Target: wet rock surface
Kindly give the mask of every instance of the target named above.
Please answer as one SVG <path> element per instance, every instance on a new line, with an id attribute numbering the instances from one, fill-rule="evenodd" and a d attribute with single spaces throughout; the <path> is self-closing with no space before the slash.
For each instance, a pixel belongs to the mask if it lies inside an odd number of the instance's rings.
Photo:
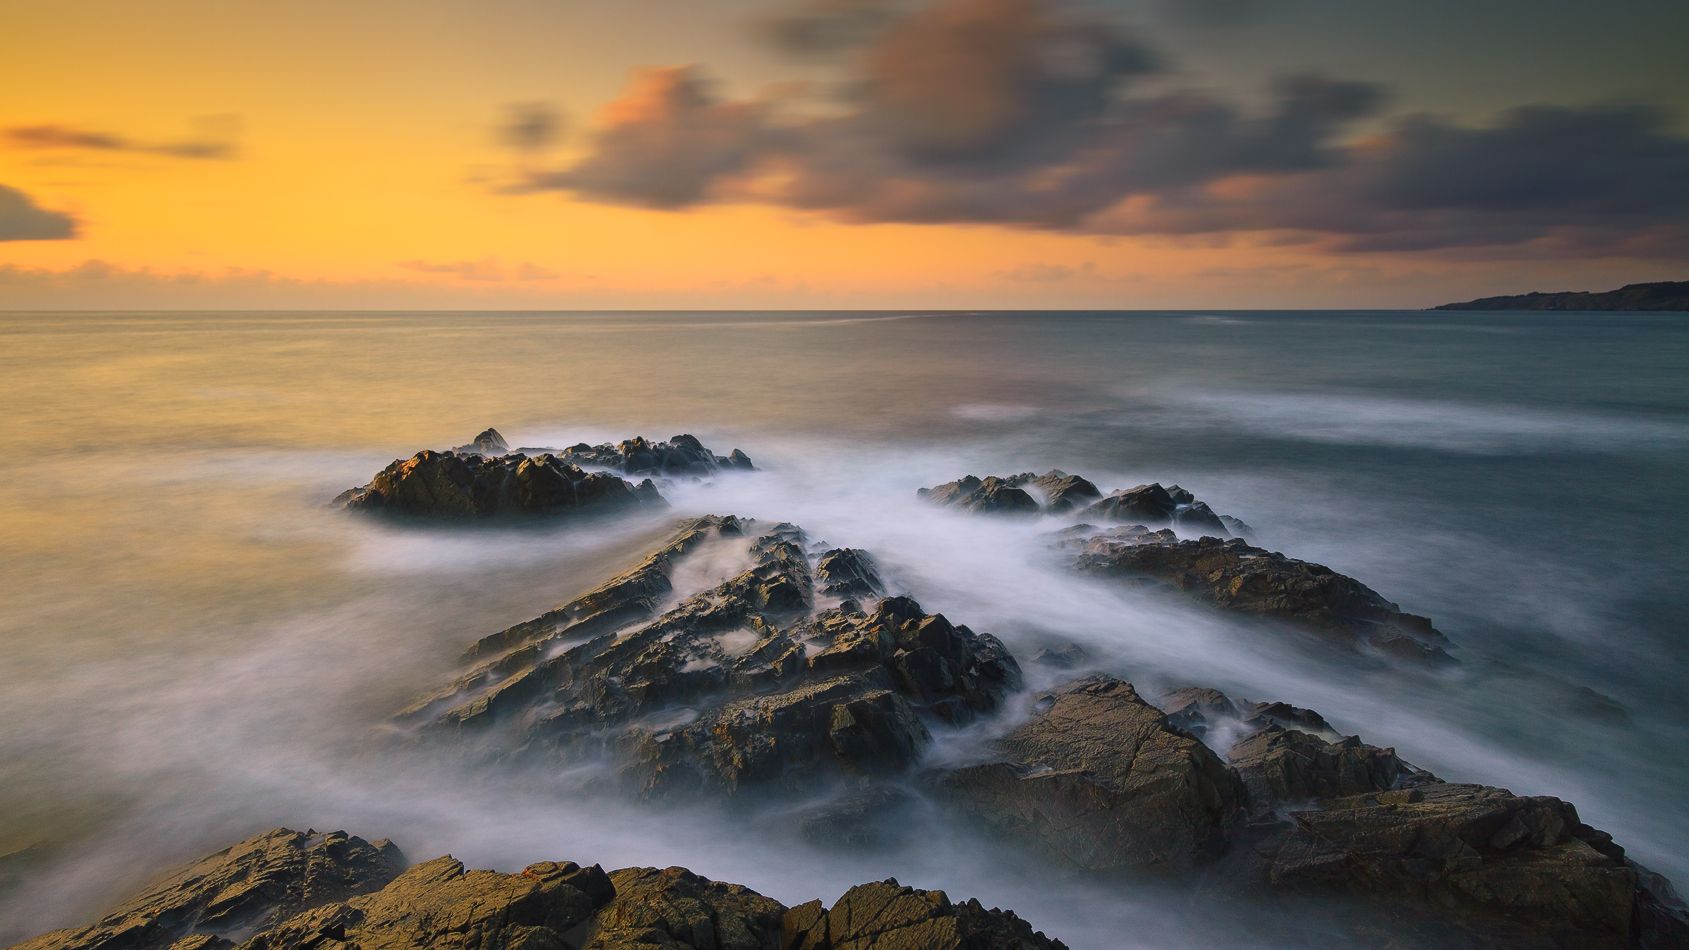
<path id="1" fill-rule="evenodd" d="M 554 455 L 524 456 L 424 451 L 388 465 L 366 485 L 346 491 L 333 501 L 337 508 L 405 519 L 456 520 L 522 519 L 622 510 L 664 503 L 653 482 L 648 479 L 636 484 L 606 472 L 589 472 Z"/>
<path id="2" fill-rule="evenodd" d="M 470 869 L 448 854 L 401 871 L 397 848 L 373 846 L 340 833 L 315 838 L 280 828 L 210 856 L 125 903 L 93 927 L 46 934 L 18 946 L 32 950 L 77 947 L 104 950 L 418 950 L 423 948 L 605 950 L 642 947 L 676 950 L 852 950 L 1061 948 L 1010 912 L 985 908 L 973 899 L 954 905 L 943 892 L 918 890 L 889 881 L 854 886 L 828 910 L 818 899 L 791 909 L 742 885 L 712 881 L 682 868 L 630 868 L 609 872 L 568 862 L 539 862 L 514 873 Z M 324 864 L 296 858 L 294 851 L 318 852 L 339 849 L 334 866 L 342 872 L 372 860 L 381 865 L 379 876 L 359 876 L 354 888 L 339 874 L 323 882 Z M 208 913 L 207 890 L 247 885 L 239 915 Z"/>
<path id="3" fill-rule="evenodd" d="M 1219 609 L 1293 623 L 1330 641 L 1392 658 L 1432 662 L 1448 662 L 1447 639 L 1427 618 L 1405 612 L 1361 582 L 1320 565 L 1256 547 L 1240 539 L 1203 538 L 1184 541 L 1165 532 L 1134 526 L 1078 536 L 1065 543 L 1079 549 L 1071 563 L 1078 572 L 1133 582 L 1169 586 Z"/>
<path id="4" fill-rule="evenodd" d="M 754 470 L 754 465 L 746 454 L 736 448 L 727 456 L 715 455 L 694 436 L 682 434 L 673 436 L 666 441 L 652 441 L 640 436 L 618 442 L 595 445 L 580 443 L 556 452 L 565 462 L 588 467 L 600 467 L 635 476 L 706 476 L 721 470 Z"/>
<path id="5" fill-rule="evenodd" d="M 500 733 L 504 747 L 562 762 L 609 757 L 620 780 L 648 796 L 700 790 L 732 794 L 753 789 L 797 790 L 836 780 L 855 780 L 907 770 L 930 740 L 929 724 L 958 725 L 997 708 L 1003 694 L 1018 685 L 1019 668 L 998 639 L 957 626 L 904 597 L 884 598 L 867 607 L 850 598 L 831 608 L 818 604 L 817 583 L 835 593 L 861 594 L 882 586 L 865 554 L 845 549 L 817 550 L 798 527 L 713 516 L 687 523 L 674 538 L 633 570 L 534 621 L 494 635 L 470 652 L 481 663 L 450 688 L 400 714 L 424 733 Z M 677 564 L 705 543 L 743 546 L 748 567 L 658 613 Z"/>
<path id="6" fill-rule="evenodd" d="M 1094 871 L 1152 868 L 1182 870 L 1210 861 L 1225 849 L 1227 827 L 1241 816 L 1245 792 L 1238 778 L 1213 751 L 1169 722 L 1165 714 L 1142 699 L 1128 682 L 1099 674 L 1071 683 L 1041 697 L 1034 717 L 992 745 L 1000 759 L 947 772 L 933 778 L 942 795 L 956 807 L 998 829 L 1028 841 L 1065 864 Z"/>
<path id="7" fill-rule="evenodd" d="M 935 487 L 918 489 L 917 496 L 939 505 L 983 514 L 1036 514 L 1040 509 L 1038 502 L 1012 480 L 989 476 L 983 479 L 971 475 Z"/>
<path id="8" fill-rule="evenodd" d="M 46 934 L 17 946 L 31 950 L 115 950 L 122 948 L 163 947 L 209 935 L 239 937 L 273 925 L 300 912 L 380 889 L 396 878 L 406 865 L 403 855 L 390 841 L 369 841 L 340 832 L 322 834 L 276 829 L 217 852 L 166 876 L 117 907 L 89 927 Z"/>
<path id="9" fill-rule="evenodd" d="M 970 475 L 949 483 L 917 490 L 917 496 L 939 505 L 977 513 L 1073 513 L 1082 519 L 1102 523 L 1176 528 L 1187 533 L 1225 537 L 1248 534 L 1252 529 L 1239 519 L 1219 514 L 1184 488 L 1155 483 L 1117 490 L 1105 497 L 1092 481 L 1055 469 L 1040 475 L 1028 472 L 1005 477 Z"/>

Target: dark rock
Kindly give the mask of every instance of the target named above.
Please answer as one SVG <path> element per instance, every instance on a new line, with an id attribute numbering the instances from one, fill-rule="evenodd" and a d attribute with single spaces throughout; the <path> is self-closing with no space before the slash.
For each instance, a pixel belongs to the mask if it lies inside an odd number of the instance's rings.
<path id="1" fill-rule="evenodd" d="M 816 565 L 815 576 L 818 588 L 823 593 L 843 597 L 870 597 L 883 595 L 887 591 L 876 569 L 872 559 L 864 550 L 848 549 L 832 549 L 823 554 Z"/>
<path id="2" fill-rule="evenodd" d="M 1008 480 L 992 476 L 982 479 L 969 475 L 958 480 L 931 488 L 918 489 L 917 496 L 937 504 L 977 513 L 1002 514 L 1036 514 L 1040 506 L 1027 492 L 1017 487 Z"/>
<path id="3" fill-rule="evenodd" d="M 824 910 L 818 900 L 787 911 L 782 945 L 790 950 L 1012 950 L 1065 947 L 1060 941 L 1049 939 L 1011 912 L 984 908 L 976 899 L 954 905 L 944 892 L 902 887 L 895 879 L 853 887 L 836 902 L 831 910 Z"/>
<path id="4" fill-rule="evenodd" d="M 1171 539 L 1141 532 L 1134 534 L 1107 532 L 1090 538 L 1072 563 L 1078 571 L 1102 576 L 1163 583 L 1221 609 L 1293 622 L 1332 641 L 1399 659 L 1438 662 L 1451 660 L 1444 650 L 1447 640 L 1425 617 L 1407 614 L 1362 583 L 1325 567 L 1252 546 L 1239 539 L 1224 540 L 1208 537 L 1195 540 Z"/>
<path id="5" fill-rule="evenodd" d="M 519 874 L 466 869 L 462 863 L 447 855 L 413 867 L 380 891 L 306 912 L 254 936 L 242 950 L 352 950 L 356 948 L 462 947 L 467 948 L 569 947 L 568 933 L 591 922 L 595 911 L 616 892 L 600 868 L 548 862 L 531 865 Z"/>
<path id="6" fill-rule="evenodd" d="M 816 845 L 838 848 L 865 848 L 891 845 L 902 839 L 919 819 L 917 815 L 920 798 L 899 786 L 876 784 L 850 790 L 819 806 L 804 809 L 798 817 L 798 828 L 804 838 Z"/>
<path id="7" fill-rule="evenodd" d="M 789 525 L 772 525 L 748 543 L 752 566 L 716 586 L 693 594 L 653 619 L 658 601 L 673 595 L 667 579 L 675 564 L 715 533 L 743 533 L 751 523 L 720 518 L 695 521 L 639 567 L 573 603 L 483 641 L 472 653 L 481 664 L 451 687 L 401 712 L 401 719 L 435 735 L 493 732 L 490 748 L 566 762 L 606 758 L 616 763 L 621 780 L 649 796 L 700 790 L 733 795 L 752 788 L 796 791 L 843 779 L 894 774 L 910 767 L 930 740 L 929 722 L 956 726 L 997 708 L 1003 694 L 1019 682 L 1019 669 L 1000 642 L 926 613 L 909 598 L 886 598 L 866 612 L 853 603 L 817 612 L 812 597 L 820 566 L 812 567 L 801 530 Z M 824 555 L 832 581 L 861 577 L 866 561 L 835 550 Z"/>
<path id="8" fill-rule="evenodd" d="M 1001 760 L 945 772 L 934 779 L 938 789 L 955 806 L 1006 832 L 1027 839 L 1064 862 L 1089 870 L 1114 871 L 1135 868 L 1185 869 L 1211 860 L 1225 850 L 1227 828 L 1241 813 L 1245 791 L 1235 774 L 1197 739 L 1171 725 L 1161 711 L 1140 698 L 1129 683 L 1100 674 L 1071 683 L 1041 698 L 1039 713 L 995 744 Z"/>
<path id="9" fill-rule="evenodd" d="M 502 456 L 510 452 L 507 442 L 495 428 L 488 428 L 476 436 L 472 442 L 452 449 L 455 454 L 470 454 L 494 456 Z"/>
<path id="10" fill-rule="evenodd" d="M 1156 704 L 1167 716 L 1169 723 L 1200 738 L 1205 738 L 1210 728 L 1228 721 L 1236 722 L 1242 720 L 1242 714 L 1231 700 L 1218 690 L 1202 687 L 1183 687 L 1163 695 Z"/>
<path id="11" fill-rule="evenodd" d="M 502 518 L 513 519 L 627 509 L 662 502 L 650 482 L 637 487 L 614 475 L 600 472 L 589 473 L 550 454 L 537 457 L 442 453 L 425 450 L 406 460 L 395 461 L 375 476 L 368 485 L 343 492 L 333 503 L 345 509 L 415 519 L 462 520 Z"/>
<path id="12" fill-rule="evenodd" d="M 693 435 L 673 435 L 667 442 L 653 442 L 639 436 L 614 444 L 606 443 L 595 446 L 581 443 L 563 450 L 559 455 L 564 461 L 578 465 L 611 469 L 629 475 L 647 475 L 663 477 L 710 475 L 721 469 L 752 470 L 754 466 L 748 456 L 736 449 L 728 456 L 716 456 Z"/>
<path id="13" fill-rule="evenodd" d="M 1177 485 L 1168 488 L 1156 483 L 1115 491 L 1081 511 L 1081 517 L 1114 524 L 1154 526 L 1171 525 L 1189 532 L 1200 532 L 1223 538 L 1231 535 L 1226 522 L 1205 503 L 1197 500 L 1193 494 Z"/>
<path id="14" fill-rule="evenodd" d="M 1577 291 L 1539 292 L 1481 298 L 1474 300 L 1437 306 L 1433 310 L 1482 310 L 1631 311 L 1689 311 L 1689 281 L 1666 281 L 1630 284 L 1615 290 L 1600 292 Z"/>
<path id="15" fill-rule="evenodd" d="M 1393 749 L 1369 746 L 1353 735 L 1332 742 L 1315 735 L 1271 724 L 1234 744 L 1226 755 L 1250 792 L 1251 804 L 1258 815 L 1270 813 L 1276 805 L 1387 790 L 1434 781 L 1434 777 L 1416 770 L 1401 761 Z"/>
<path id="16" fill-rule="evenodd" d="M 1028 485 L 1035 487 L 1043 497 L 1043 510 L 1052 513 L 1060 513 L 1078 509 L 1102 497 L 1101 493 L 1095 484 L 1079 476 L 1053 469 L 1042 475 L 1034 476 L 1029 473 L 1015 476 L 1007 481 L 1017 487 Z"/>
<path id="17" fill-rule="evenodd" d="M 1087 650 L 1075 643 L 1068 643 L 1060 646 L 1040 648 L 1032 657 L 1032 662 L 1055 669 L 1067 670 L 1076 668 L 1084 664 L 1088 657 Z"/>
<path id="18" fill-rule="evenodd" d="M 405 864 L 401 852 L 387 840 L 371 842 L 339 832 L 323 834 L 276 829 L 210 855 L 156 882 L 87 928 L 49 933 L 18 945 L 18 950 L 147 950 L 168 947 L 180 940 L 205 946 L 221 946 L 224 938 L 238 939 L 304 911 L 379 889 L 397 877 Z"/>

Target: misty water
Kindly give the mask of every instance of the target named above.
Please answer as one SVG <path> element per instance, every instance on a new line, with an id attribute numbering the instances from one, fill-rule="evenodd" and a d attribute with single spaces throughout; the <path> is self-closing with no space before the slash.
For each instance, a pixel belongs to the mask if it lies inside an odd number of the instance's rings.
<path id="1" fill-rule="evenodd" d="M 162 868 L 279 824 L 394 838 L 414 860 L 451 852 L 472 865 L 513 870 L 540 859 L 685 867 L 796 903 L 884 877 L 1010 908 L 1074 947 L 1247 943 L 1205 899 L 1146 882 L 1080 882 L 932 815 L 900 843 L 870 852 L 819 850 L 757 820 L 564 795 L 553 777 L 465 767 L 448 755 L 395 754 L 383 739 L 389 714 L 454 676 L 458 654 L 478 637 L 540 613 L 624 569 L 686 514 L 721 513 L 798 523 L 817 539 L 868 549 L 925 608 L 1000 637 L 1021 657 L 1033 688 L 1048 680 L 1026 655 L 1054 635 L 1085 645 L 1094 665 L 1152 687 L 1197 684 L 1318 709 L 1336 726 L 1447 778 L 1566 798 L 1646 865 L 1689 884 L 1689 695 L 1685 683 L 1689 435 L 1689 322 L 1674 314 L 1228 313 L 835 313 L 499 314 L 12 314 L 0 316 L 0 392 L 6 445 L 0 468 L 0 855 L 0 941 L 81 921 Z M 916 502 L 915 489 L 958 477 L 1055 468 L 1084 474 L 1105 489 L 1173 481 L 1256 527 L 1258 544 L 1350 573 L 1448 634 L 1462 663 L 1446 672 L 1369 669 L 1285 648 L 1251 627 L 1158 594 L 1104 589 L 1056 569 L 1046 535 L 1066 522 L 981 520 Z M 490 425 L 521 446 L 693 433 L 718 452 L 743 448 L 762 471 L 664 487 L 668 511 L 532 530 L 400 529 L 330 510 L 324 502 L 399 456 L 460 443 Z M 1629 716 L 1613 716 L 1580 687 L 1617 700 Z M 939 758 L 973 738 L 940 735 Z"/>

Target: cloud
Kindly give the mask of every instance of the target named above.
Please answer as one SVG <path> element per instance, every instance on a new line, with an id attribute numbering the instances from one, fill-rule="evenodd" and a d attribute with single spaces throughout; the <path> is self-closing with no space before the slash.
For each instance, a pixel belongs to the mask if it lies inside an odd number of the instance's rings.
<path id="1" fill-rule="evenodd" d="M 512 191 L 568 190 L 601 200 L 657 208 L 679 208 L 705 201 L 717 182 L 748 169 L 778 143 L 769 116 L 770 104 L 756 101 L 730 102 L 719 100 L 699 70 L 687 66 L 642 70 L 629 90 L 603 110 L 588 157 L 564 171 L 532 174 Z"/>
<path id="2" fill-rule="evenodd" d="M 565 128 L 564 116 L 554 105 L 542 102 L 512 103 L 507 109 L 505 118 L 498 128 L 498 137 L 501 142 L 520 152 L 535 153 L 543 151 L 561 138 Z"/>
<path id="3" fill-rule="evenodd" d="M 1250 232 L 1259 243 L 1318 243 L 1333 251 L 1682 257 L 1689 241 L 1689 143 L 1659 111 L 1630 106 L 1522 107 L 1480 127 L 1428 116 L 1383 118 L 1387 90 L 1376 84 L 1300 74 L 1272 83 L 1263 107 L 1248 110 L 1208 92 L 1171 89 L 1157 54 L 1110 22 L 1059 0 L 939 0 L 924 7 L 884 15 L 848 53 L 847 95 L 818 107 L 794 93 L 739 100 L 718 96 L 697 66 L 649 70 L 606 108 L 586 154 L 571 167 L 526 175 L 511 191 L 563 190 L 589 200 L 677 210 L 713 201 L 756 201 L 816 211 L 844 221 L 993 225 L 1099 234 L 1176 236 L 1213 242 Z M 886 14 L 885 4 L 813 3 L 794 14 L 820 19 Z"/>
<path id="4" fill-rule="evenodd" d="M 557 272 L 533 263 L 521 262 L 508 266 L 492 257 L 480 260 L 435 262 L 420 260 L 408 260 L 399 262 L 398 266 L 421 273 L 448 276 L 470 281 L 499 282 L 537 281 L 553 279 L 562 276 Z"/>
<path id="5" fill-rule="evenodd" d="M 1078 265 L 1072 266 L 1058 264 L 1032 263 L 993 272 L 993 276 L 1003 280 L 1020 283 L 1058 283 L 1080 277 L 1087 277 L 1096 274 L 1095 262 L 1085 261 Z"/>
<path id="6" fill-rule="evenodd" d="M 894 19 L 904 5 L 896 0 L 810 0 L 757 21 L 757 32 L 778 49 L 796 55 L 826 54 L 857 47 L 866 43 L 883 27 Z"/>
<path id="7" fill-rule="evenodd" d="M 230 115 L 201 119 L 196 124 L 200 127 L 195 137 L 165 142 L 147 142 L 111 132 L 93 130 L 58 124 L 44 124 L 9 127 L 4 133 L 6 140 L 16 148 L 48 150 L 84 150 L 138 153 L 188 159 L 233 159 L 237 153 L 232 138 L 239 121 Z"/>
<path id="8" fill-rule="evenodd" d="M 28 195 L 16 189 L 0 185 L 0 241 L 69 239 L 77 236 L 78 224 L 72 217 L 64 213 L 42 208 Z"/>

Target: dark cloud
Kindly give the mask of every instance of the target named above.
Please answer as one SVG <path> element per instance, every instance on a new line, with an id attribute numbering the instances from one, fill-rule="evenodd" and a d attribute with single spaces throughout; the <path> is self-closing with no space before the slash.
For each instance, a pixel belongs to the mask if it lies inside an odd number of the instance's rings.
<path id="1" fill-rule="evenodd" d="M 509 106 L 504 120 L 498 128 L 498 138 L 504 144 L 520 152 L 529 153 L 538 153 L 556 143 L 561 137 L 565 128 L 564 116 L 555 106 L 544 102 L 514 103 Z"/>
<path id="2" fill-rule="evenodd" d="M 86 150 L 137 153 L 189 159 L 233 159 L 237 153 L 232 138 L 239 121 L 229 115 L 199 120 L 199 131 L 194 137 L 166 142 L 146 142 L 110 132 L 92 130 L 57 124 L 46 124 L 10 127 L 3 134 L 10 145 L 19 148 L 53 150 Z"/>
<path id="3" fill-rule="evenodd" d="M 568 190 L 602 200 L 659 208 L 679 208 L 707 200 L 716 184 L 749 168 L 776 148 L 779 137 L 771 122 L 769 104 L 755 101 L 726 102 L 719 99 L 699 72 L 691 66 L 643 70 L 628 91 L 604 110 L 588 157 L 564 171 L 531 175 L 514 187 L 513 191 Z"/>
<path id="4" fill-rule="evenodd" d="M 850 96 L 819 113 L 802 101 L 726 100 L 714 94 L 696 67 L 648 71 L 608 109 L 586 157 L 570 168 L 525 178 L 519 190 L 563 189 L 592 200 L 674 209 L 725 198 L 771 202 L 864 222 L 975 223 L 1096 233 L 1218 239 L 1243 231 L 1273 243 L 1316 242 L 1342 252 L 1480 249 L 1485 253 L 1682 256 L 1689 240 L 1689 143 L 1659 111 L 1629 107 L 1520 108 L 1481 128 L 1422 115 L 1396 120 L 1383 135 L 1360 136 L 1360 119 L 1376 130 L 1386 91 L 1378 85 L 1301 74 L 1274 83 L 1264 107 L 1248 110 L 1202 91 L 1148 91 L 1140 78 L 1159 74 L 1156 55 L 1112 25 L 1055 0 L 942 0 L 882 24 L 853 56 Z"/>
<path id="5" fill-rule="evenodd" d="M 76 236 L 78 228 L 77 222 L 67 214 L 42 208 L 23 192 L 0 184 L 0 241 L 68 239 Z"/>
<path id="6" fill-rule="evenodd" d="M 895 18 L 905 5 L 897 0 L 810 0 L 757 21 L 758 33 L 778 49 L 799 56 L 834 53 L 863 45 Z"/>

